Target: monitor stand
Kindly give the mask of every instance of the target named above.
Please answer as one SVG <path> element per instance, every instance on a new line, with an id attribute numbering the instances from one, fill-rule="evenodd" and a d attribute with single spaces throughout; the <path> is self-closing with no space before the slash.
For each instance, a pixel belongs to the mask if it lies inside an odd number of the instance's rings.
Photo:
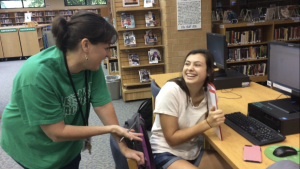
<path id="1" fill-rule="evenodd" d="M 227 75 L 225 69 L 223 69 L 219 68 L 219 71 L 215 71 L 214 73 L 214 77 L 226 77 Z"/>
<path id="2" fill-rule="evenodd" d="M 291 98 L 287 98 L 285 99 L 281 99 L 269 101 L 268 104 L 271 106 L 281 110 L 288 114 L 293 113 L 300 112 L 299 107 L 300 106 L 299 103 L 295 102 L 293 102 Z"/>

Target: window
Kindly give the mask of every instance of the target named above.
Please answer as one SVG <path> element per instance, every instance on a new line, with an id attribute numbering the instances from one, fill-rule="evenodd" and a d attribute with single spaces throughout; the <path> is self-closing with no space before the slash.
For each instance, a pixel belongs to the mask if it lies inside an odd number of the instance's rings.
<path id="1" fill-rule="evenodd" d="M 2 9 L 17 8 L 30 8 L 41 7 L 45 7 L 45 0 L 0 0 L 1 7 Z"/>
<path id="2" fill-rule="evenodd" d="M 91 5 L 105 5 L 107 4 L 106 0 L 64 0 L 65 2 L 65 6 L 76 6 Z"/>

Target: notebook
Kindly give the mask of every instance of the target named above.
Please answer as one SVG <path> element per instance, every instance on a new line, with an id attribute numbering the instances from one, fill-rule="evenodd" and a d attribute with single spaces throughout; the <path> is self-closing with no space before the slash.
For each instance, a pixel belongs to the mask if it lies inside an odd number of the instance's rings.
<path id="1" fill-rule="evenodd" d="M 215 106 L 215 110 L 218 110 L 217 101 L 218 99 L 216 94 L 216 90 L 215 86 L 211 83 L 209 83 L 207 87 L 209 91 L 209 93 L 211 100 L 210 99 L 212 106 Z M 223 138 L 222 137 L 221 126 L 217 126 L 219 127 L 213 127 L 213 129 L 215 133 L 222 142 Z M 212 107 L 209 107 L 209 111 L 211 108 Z"/>

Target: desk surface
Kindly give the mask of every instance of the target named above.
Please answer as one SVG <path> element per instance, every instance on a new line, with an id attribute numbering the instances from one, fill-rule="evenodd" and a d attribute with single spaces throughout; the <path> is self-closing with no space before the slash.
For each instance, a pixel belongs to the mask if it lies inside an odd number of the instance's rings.
<path id="1" fill-rule="evenodd" d="M 212 130 L 207 130 L 203 135 L 204 137 L 225 160 L 234 168 L 244 169 L 249 168 L 249 169 L 258 168 L 266 168 L 275 162 L 264 155 L 264 151 L 269 145 L 261 146 L 262 152 L 262 163 L 258 163 L 244 162 L 243 157 L 243 145 L 251 145 L 253 144 L 225 124 L 224 123 L 221 127 L 223 137 L 223 141 L 220 141 L 219 139 Z M 222 90 L 217 90 L 217 94 L 219 98 L 218 107 L 226 114 L 238 111 L 247 114 L 248 103 L 255 102 L 277 99 L 276 98 L 281 95 L 281 93 L 258 84 L 253 82 L 251 82 L 249 87 L 243 88 L 234 88 L 231 93 L 225 93 L 226 91 L 230 91 L 232 89 Z M 150 75 L 150 78 L 155 80 L 158 86 L 162 87 L 166 82 L 168 80 L 180 76 L 181 74 L 179 71 L 178 73 L 174 73 L 155 75 Z M 300 134 L 295 134 L 286 136 L 286 140 L 282 142 L 276 143 L 271 145 L 281 144 L 279 145 L 287 145 L 294 146 L 299 148 L 299 138 Z M 226 99 L 221 97 L 231 98 L 235 98 L 239 97 L 233 93 L 239 94 L 243 97 L 239 99 Z M 285 96 L 281 96 L 281 98 L 285 98 Z"/>

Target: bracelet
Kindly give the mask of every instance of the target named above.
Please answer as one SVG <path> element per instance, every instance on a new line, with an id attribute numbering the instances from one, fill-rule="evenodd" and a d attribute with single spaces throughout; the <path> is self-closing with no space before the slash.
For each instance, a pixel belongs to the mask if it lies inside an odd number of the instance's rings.
<path id="1" fill-rule="evenodd" d="M 205 119 L 207 123 L 210 127 L 211 128 L 212 128 L 208 122 L 207 119 Z"/>

